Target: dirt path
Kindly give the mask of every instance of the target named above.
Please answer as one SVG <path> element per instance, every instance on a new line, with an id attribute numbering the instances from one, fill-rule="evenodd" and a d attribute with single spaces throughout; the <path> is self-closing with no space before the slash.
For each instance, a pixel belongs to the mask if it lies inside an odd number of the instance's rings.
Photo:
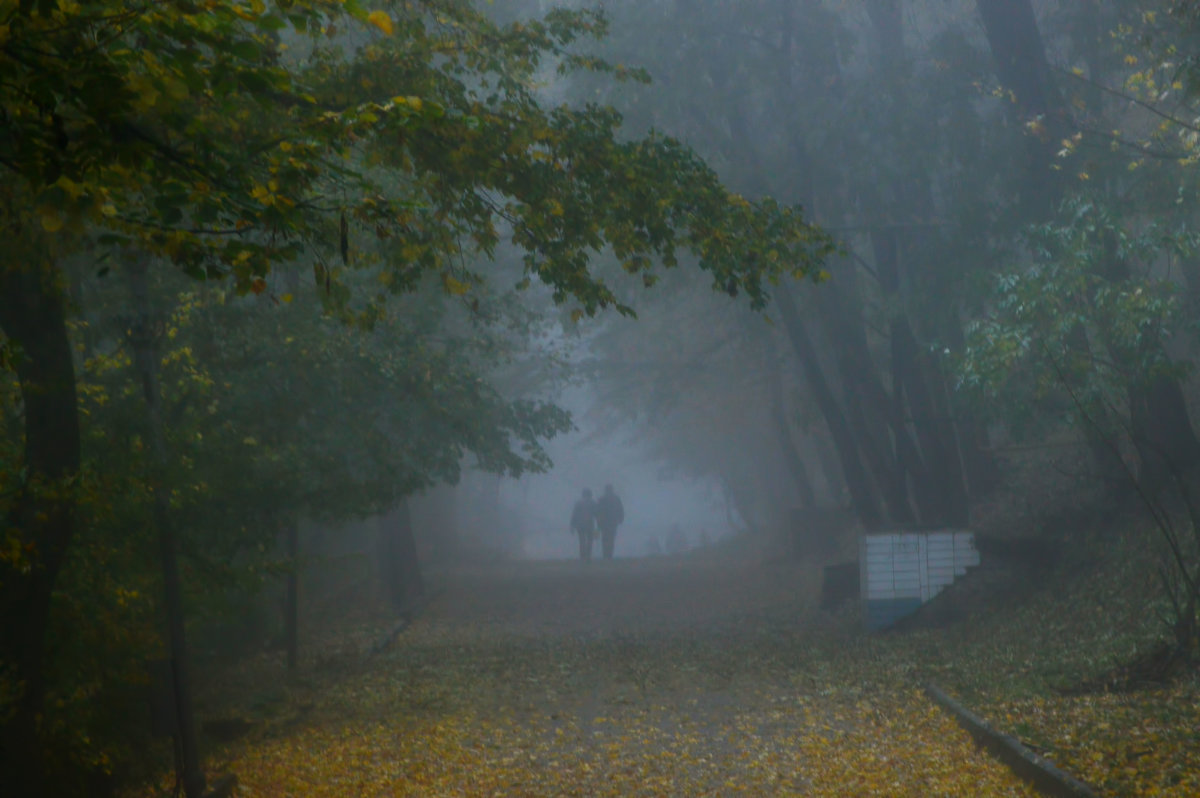
<path id="1" fill-rule="evenodd" d="M 443 576 L 437 597 L 390 649 L 322 693 L 302 721 L 229 750 L 224 764 L 239 775 L 248 795 L 594 796 L 799 795 L 1026 795 L 1026 789 L 972 746 L 969 740 L 885 662 L 880 680 L 846 679 L 836 665 L 855 638 L 833 629 L 833 621 L 812 611 L 814 575 L 793 566 L 720 566 L 714 562 L 662 560 L 604 563 L 526 563 L 462 570 Z"/>

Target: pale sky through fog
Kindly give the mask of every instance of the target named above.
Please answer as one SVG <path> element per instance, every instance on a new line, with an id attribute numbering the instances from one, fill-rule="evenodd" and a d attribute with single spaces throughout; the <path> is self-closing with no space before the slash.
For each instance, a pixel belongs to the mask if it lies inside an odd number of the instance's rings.
<path id="1" fill-rule="evenodd" d="M 625 429 L 604 440 L 588 438 L 589 433 L 581 411 L 588 398 L 584 389 L 576 389 L 561 399 L 562 405 L 574 411 L 581 430 L 548 442 L 547 450 L 556 464 L 549 473 L 529 475 L 518 481 L 505 480 L 501 490 L 502 504 L 521 515 L 525 531 L 524 555 L 535 559 L 578 557 L 577 541 L 569 532 L 569 513 L 585 486 L 598 498 L 606 483 L 612 483 L 626 510 L 626 522 L 619 528 L 615 552 L 616 557 L 643 556 L 650 536 L 657 536 L 661 545 L 672 523 L 678 522 L 694 546 L 704 528 L 713 540 L 729 532 L 721 490 L 715 482 L 669 478 L 660 480 L 658 463 L 647 462 Z"/>

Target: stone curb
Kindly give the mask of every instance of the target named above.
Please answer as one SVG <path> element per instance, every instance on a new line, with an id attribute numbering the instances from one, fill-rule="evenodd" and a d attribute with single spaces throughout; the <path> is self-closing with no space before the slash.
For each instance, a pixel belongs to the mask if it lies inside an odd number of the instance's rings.
<path id="1" fill-rule="evenodd" d="M 927 694 L 941 707 L 955 717 L 956 721 L 988 752 L 1007 766 L 1017 775 L 1031 784 L 1039 793 L 1056 798 L 1097 798 L 1097 793 L 1090 787 L 1027 748 L 1016 738 L 993 729 L 984 719 L 976 715 L 933 684 L 928 683 L 923 686 Z"/>

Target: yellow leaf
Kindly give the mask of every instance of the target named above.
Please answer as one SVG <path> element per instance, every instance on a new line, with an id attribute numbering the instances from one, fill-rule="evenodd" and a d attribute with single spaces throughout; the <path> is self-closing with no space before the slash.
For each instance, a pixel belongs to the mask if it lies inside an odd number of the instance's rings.
<path id="1" fill-rule="evenodd" d="M 55 232 L 61 229 L 64 225 L 65 220 L 56 209 L 50 206 L 42 206 L 38 211 L 43 229 L 48 232 Z"/>
<path id="2" fill-rule="evenodd" d="M 280 298 L 285 304 L 293 301 L 294 297 L 292 293 L 285 293 Z"/>
<path id="3" fill-rule="evenodd" d="M 393 34 L 393 24 L 389 15 L 385 11 L 376 10 L 367 15 L 367 21 L 388 35 Z"/>
<path id="4" fill-rule="evenodd" d="M 447 273 L 443 273 L 443 281 L 444 289 L 452 295 L 462 295 L 468 292 L 470 287 L 468 283 L 463 282 L 456 279 Z"/>
<path id="5" fill-rule="evenodd" d="M 72 199 L 78 199 L 84 193 L 84 189 L 65 175 L 60 177 L 54 184 L 59 187 Z"/>

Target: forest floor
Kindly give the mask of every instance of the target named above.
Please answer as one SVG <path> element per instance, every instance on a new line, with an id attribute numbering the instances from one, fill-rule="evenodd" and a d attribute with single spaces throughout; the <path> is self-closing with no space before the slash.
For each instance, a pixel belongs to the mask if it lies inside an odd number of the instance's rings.
<path id="1" fill-rule="evenodd" d="M 1062 695 L 1059 688 L 1109 668 L 1115 655 L 1148 639 L 1131 603 L 1113 595 L 1075 603 L 1061 590 L 986 613 L 959 628 L 878 635 L 862 633 L 851 610 L 833 614 L 815 611 L 819 569 L 811 564 L 690 557 L 606 562 L 524 562 L 462 568 L 435 576 L 431 600 L 415 621 L 380 654 L 367 654 L 394 621 L 367 611 L 333 639 L 311 642 L 302 680 L 283 685 L 277 656 L 259 658 L 209 684 L 228 704 L 201 697 L 201 713 L 254 715 L 254 731 L 211 752 L 210 771 L 236 773 L 244 796 L 689 796 L 712 795 L 948 796 L 1031 795 L 1030 789 L 982 752 L 918 687 L 927 679 L 939 683 L 1001 728 L 1016 735 L 1106 795 L 1200 795 L 1200 689 L 1193 677 L 1129 694 Z M 1070 596 L 1091 589 L 1084 578 Z"/>

